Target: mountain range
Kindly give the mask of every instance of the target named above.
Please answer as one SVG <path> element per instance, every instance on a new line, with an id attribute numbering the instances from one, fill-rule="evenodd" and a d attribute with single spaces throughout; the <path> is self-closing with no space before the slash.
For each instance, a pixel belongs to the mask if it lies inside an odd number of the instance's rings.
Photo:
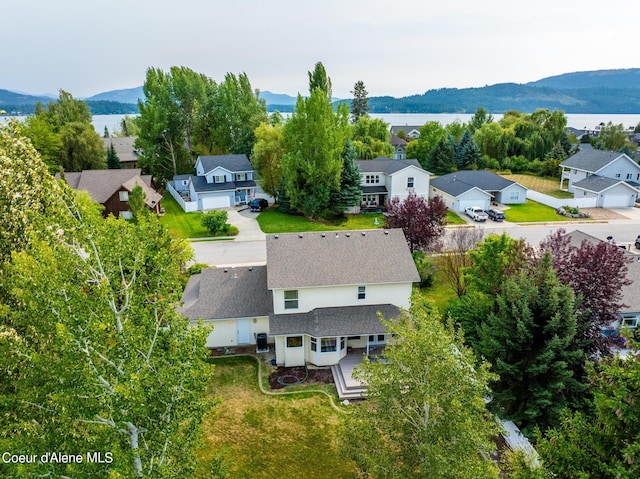
<path id="1" fill-rule="evenodd" d="M 480 106 L 493 113 L 502 113 L 509 110 L 531 112 L 537 109 L 561 110 L 567 113 L 585 113 L 640 114 L 640 68 L 575 72 L 545 78 L 524 84 L 506 83 L 474 88 L 445 88 L 429 90 L 424 93 L 398 98 L 388 96 L 368 98 L 372 113 L 474 113 Z M 99 93 L 84 99 L 94 114 L 109 113 L 137 113 L 137 100 L 145 98 L 141 87 Z M 37 103 L 55 102 L 55 97 L 35 96 L 0 89 L 0 108 L 14 114 L 31 113 Z M 263 90 L 260 95 L 265 100 L 270 111 L 278 110 L 284 112 L 293 110 L 297 97 Z M 336 102 L 349 100 L 334 99 Z"/>

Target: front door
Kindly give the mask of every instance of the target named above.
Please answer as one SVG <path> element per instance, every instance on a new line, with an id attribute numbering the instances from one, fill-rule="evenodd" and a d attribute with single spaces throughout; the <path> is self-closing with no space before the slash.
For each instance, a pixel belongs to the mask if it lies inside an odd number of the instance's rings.
<path id="1" fill-rule="evenodd" d="M 247 344 L 251 343 L 251 339 L 250 320 L 248 319 L 236 319 L 237 331 L 237 344 Z"/>

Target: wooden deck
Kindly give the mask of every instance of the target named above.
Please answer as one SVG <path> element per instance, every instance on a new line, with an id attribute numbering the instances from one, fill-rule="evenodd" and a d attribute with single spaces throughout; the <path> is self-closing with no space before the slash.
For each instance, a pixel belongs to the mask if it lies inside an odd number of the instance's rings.
<path id="1" fill-rule="evenodd" d="M 359 381 L 353 377 L 353 372 L 362 362 L 365 351 L 364 349 L 358 349 L 348 354 L 340 360 L 338 364 L 331 366 L 332 371 L 338 395 L 340 400 L 349 399 L 362 399 L 366 397 L 367 388 L 365 384 Z M 383 348 L 378 348 L 369 352 L 372 354 L 381 354 Z"/>

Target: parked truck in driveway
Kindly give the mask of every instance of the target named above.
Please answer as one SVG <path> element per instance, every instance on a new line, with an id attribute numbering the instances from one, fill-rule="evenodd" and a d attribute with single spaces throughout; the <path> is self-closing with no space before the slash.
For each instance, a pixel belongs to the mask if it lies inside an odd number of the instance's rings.
<path id="1" fill-rule="evenodd" d="M 482 208 L 475 206 L 465 208 L 465 214 L 477 222 L 484 222 L 487 220 L 488 216 Z"/>

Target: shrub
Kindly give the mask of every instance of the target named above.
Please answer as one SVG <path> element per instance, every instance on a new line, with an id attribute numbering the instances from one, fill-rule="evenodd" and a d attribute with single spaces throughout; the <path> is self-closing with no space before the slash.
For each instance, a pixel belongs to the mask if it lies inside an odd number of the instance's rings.
<path id="1" fill-rule="evenodd" d="M 223 228 L 223 233 L 227 236 L 235 236 L 239 233 L 239 229 L 236 226 L 228 224 L 225 224 Z"/>
<path id="2" fill-rule="evenodd" d="M 201 222 L 202 226 L 206 228 L 214 235 L 225 227 L 228 215 L 226 210 L 213 210 L 204 214 Z"/>
<path id="3" fill-rule="evenodd" d="M 437 268 L 431 257 L 426 255 L 421 251 L 415 251 L 413 254 L 413 258 L 420 277 L 420 282 L 419 284 L 420 288 L 424 288 L 432 286 L 435 280 L 435 277 L 437 273 Z"/>

